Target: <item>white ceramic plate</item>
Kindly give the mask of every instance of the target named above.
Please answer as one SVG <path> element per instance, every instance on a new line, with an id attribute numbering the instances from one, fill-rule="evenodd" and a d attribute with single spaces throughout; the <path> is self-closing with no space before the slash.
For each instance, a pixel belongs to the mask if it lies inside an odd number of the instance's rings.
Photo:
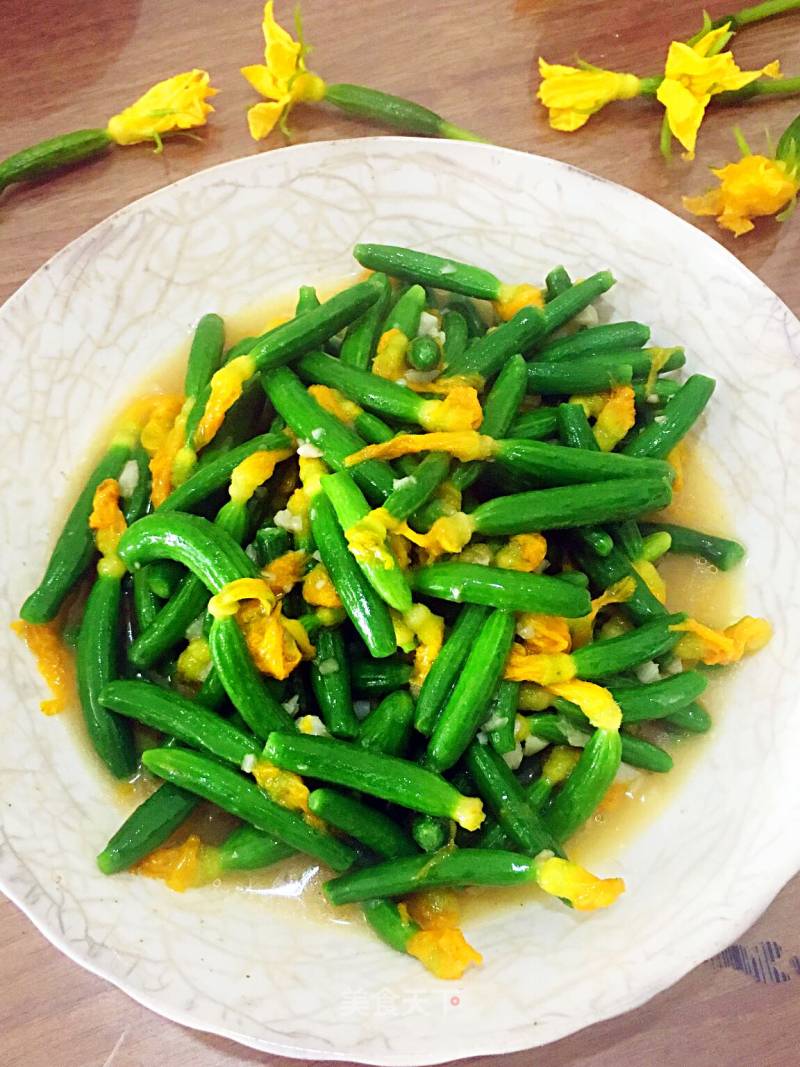
<path id="1" fill-rule="evenodd" d="M 712 239 L 637 194 L 551 160 L 482 145 L 381 138 L 303 146 L 245 158 L 195 175 L 131 205 L 78 239 L 35 274 L 0 311 L 0 394 L 4 399 L 0 476 L 2 480 L 2 744 L 0 748 L 0 885 L 57 947 L 152 1009 L 180 1023 L 231 1037 L 265 1052 L 407 1066 L 536 1046 L 636 1006 L 730 942 L 755 919 L 800 864 L 800 733 L 796 722 L 800 623 L 800 464 L 800 324 L 778 298 Z M 751 549 L 745 574 L 747 608 L 774 621 L 777 635 L 769 648 L 738 669 L 728 708 L 706 753 L 665 811 L 603 873 L 623 873 L 630 889 L 613 909 L 585 917 L 555 905 L 531 905 L 484 920 L 468 931 L 486 961 L 455 987 L 429 977 L 416 963 L 378 944 L 367 932 L 305 920 L 254 895 L 205 889 L 178 896 L 159 883 L 124 875 L 108 880 L 95 869 L 93 856 L 120 821 L 118 802 L 102 770 L 77 748 L 65 722 L 40 716 L 36 702 L 43 686 L 7 625 L 41 573 L 68 481 L 106 417 L 209 308 L 227 314 L 303 283 L 338 280 L 354 271 L 350 248 L 361 239 L 409 244 L 489 266 L 508 280 L 535 280 L 560 261 L 577 277 L 609 265 L 619 281 L 608 300 L 617 316 L 652 323 L 655 342 L 685 342 L 692 368 L 714 373 L 720 383 L 703 430 L 738 533 Z"/>

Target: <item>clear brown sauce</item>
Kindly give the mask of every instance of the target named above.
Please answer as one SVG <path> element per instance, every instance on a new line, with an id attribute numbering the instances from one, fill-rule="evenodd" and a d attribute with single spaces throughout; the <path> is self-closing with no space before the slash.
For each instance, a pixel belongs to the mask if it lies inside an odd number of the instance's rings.
<path id="1" fill-rule="evenodd" d="M 605 875 L 613 875 L 615 857 L 631 837 L 643 831 L 693 771 L 706 745 L 713 737 L 713 729 L 707 734 L 677 739 L 672 735 L 656 738 L 672 753 L 676 767 L 665 775 L 633 770 L 615 809 L 595 817 L 570 840 L 570 857 Z M 321 887 L 329 873 L 304 857 L 294 857 L 261 872 L 240 872 L 223 877 L 204 891 L 219 890 L 259 896 L 293 920 L 306 918 L 346 925 L 363 923 L 357 905 L 336 909 L 325 902 Z M 742 584 L 736 571 L 724 573 L 702 560 L 675 555 L 658 564 L 667 584 L 669 609 L 685 611 L 712 627 L 725 626 L 741 615 Z M 684 488 L 660 517 L 724 536 L 733 536 L 721 494 L 711 474 L 711 464 L 702 445 L 688 440 L 684 453 Z M 473 925 L 504 908 L 520 906 L 539 894 L 535 886 L 516 889 L 470 889 L 461 893 L 464 924 Z M 279 318 L 292 314 L 293 298 L 252 306 L 226 319 L 226 345 L 263 332 Z M 190 338 L 146 377 L 132 395 L 181 391 Z M 178 842 L 194 831 L 207 843 L 220 842 L 235 824 L 235 820 L 204 803 L 173 838 Z M 157 783 L 145 771 L 117 787 L 121 821 L 151 792 Z M 121 409 L 109 419 L 95 446 L 77 472 L 63 506 L 64 516 L 90 470 L 104 450 Z M 712 679 L 702 701 L 714 718 L 723 712 L 724 676 Z M 65 714 L 74 725 L 77 743 L 88 749 L 77 699 Z M 335 292 L 335 285 L 320 293 Z"/>

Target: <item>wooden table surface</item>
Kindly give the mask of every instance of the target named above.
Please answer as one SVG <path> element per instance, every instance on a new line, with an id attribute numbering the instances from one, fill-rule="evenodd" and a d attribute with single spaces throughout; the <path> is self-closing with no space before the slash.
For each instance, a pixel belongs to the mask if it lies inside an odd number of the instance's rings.
<path id="1" fill-rule="evenodd" d="M 361 1 L 358 5 L 305 0 L 306 38 L 317 45 L 310 64 L 329 80 L 364 82 L 411 97 L 504 145 L 565 160 L 622 183 L 680 213 L 680 194 L 700 192 L 709 184 L 705 166 L 736 158 L 730 128 L 738 122 L 757 151 L 767 130 L 777 137 L 800 106 L 794 99 L 716 111 L 703 126 L 696 164 L 663 164 L 658 153 L 659 110 L 638 102 L 608 108 L 575 135 L 552 132 L 534 99 L 536 56 L 569 63 L 577 53 L 597 65 L 649 74 L 659 71 L 667 43 L 696 30 L 701 3 L 678 0 L 663 3 L 536 0 Z M 261 60 L 259 0 L 118 0 L 103 4 L 74 0 L 0 0 L 3 60 L 0 64 L 0 156 L 70 129 L 99 125 L 160 77 L 195 66 L 208 68 L 221 91 L 202 143 L 175 140 L 157 157 L 145 146 L 126 149 L 39 186 L 14 190 L 0 199 L 0 303 L 57 250 L 112 212 L 148 192 L 215 163 L 281 146 L 280 134 L 257 146 L 248 136 L 244 111 L 254 97 L 237 68 Z M 538 1067 L 574 1064 L 608 1067 L 637 1063 L 712 1065 L 782 1065 L 797 1061 L 800 1021 L 800 879 L 794 880 L 739 944 L 636 1011 L 568 1038 L 535 1053 Z M 243 1063 L 290 1064 L 165 1022 L 63 957 L 44 940 L 11 904 L 0 902 L 0 1062 L 11 1067 L 145 1067 L 163 1061 L 174 1067 L 232 1067 Z M 800 313 L 799 216 L 784 226 L 764 221 L 755 233 L 735 241 L 701 222 Z M 800 14 L 747 30 L 734 42 L 741 67 L 759 66 L 778 56 L 790 74 L 800 73 Z M 291 125 L 297 142 L 369 135 L 380 131 L 323 108 L 297 109 Z M 522 1053 L 503 1059 L 504 1067 L 523 1067 L 533 1055 Z M 712 16 L 737 5 L 712 3 Z M 277 4 L 282 17 L 289 16 L 289 3 Z M 470 1062 L 498 1065 L 500 1057 Z"/>

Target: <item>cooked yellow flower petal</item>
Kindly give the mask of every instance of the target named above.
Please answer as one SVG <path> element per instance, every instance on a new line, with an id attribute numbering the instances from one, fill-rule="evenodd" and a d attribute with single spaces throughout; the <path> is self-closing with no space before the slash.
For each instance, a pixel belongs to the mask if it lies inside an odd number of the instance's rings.
<path id="1" fill-rule="evenodd" d="M 215 876 L 202 861 L 204 847 L 196 834 L 191 834 L 179 845 L 159 848 L 150 853 L 131 868 L 132 872 L 149 878 L 162 880 L 172 891 L 181 892 L 199 885 Z"/>
<path id="2" fill-rule="evenodd" d="M 258 759 L 253 768 L 252 773 L 257 783 L 269 796 L 276 803 L 289 810 L 310 814 L 308 804 L 310 791 L 301 777 L 293 772 L 281 769 L 264 759 Z"/>
<path id="3" fill-rule="evenodd" d="M 202 683 L 207 676 L 212 665 L 210 650 L 206 638 L 200 636 L 191 639 L 178 658 L 176 664 L 178 677 L 185 682 Z"/>
<path id="4" fill-rule="evenodd" d="M 387 442 L 370 445 L 347 457 L 345 466 L 352 466 L 369 459 L 393 459 L 410 454 L 428 451 L 444 451 L 463 461 L 487 459 L 493 455 L 496 448 L 494 439 L 470 430 L 456 432 L 439 432 L 423 434 L 399 434 Z"/>
<path id="5" fill-rule="evenodd" d="M 466 387 L 480 391 L 483 387 L 483 378 L 478 375 L 455 375 L 431 381 L 420 381 L 406 380 L 406 387 L 414 391 L 422 393 L 442 395 L 446 396 L 459 389 Z"/>
<path id="6" fill-rule="evenodd" d="M 143 447 L 151 457 L 162 447 L 170 430 L 184 403 L 184 397 L 180 395 L 165 395 L 154 397 L 141 421 L 140 441 Z M 127 423 L 129 416 L 128 412 L 122 419 Z"/>
<path id="7" fill-rule="evenodd" d="M 461 930 L 457 928 L 420 930 L 412 935 L 406 947 L 406 952 L 419 960 L 432 974 L 441 979 L 454 980 L 460 979 L 470 964 L 478 965 L 482 963 L 482 956 L 465 939 Z"/>
<path id="8" fill-rule="evenodd" d="M 651 561 L 640 559 L 632 562 L 633 569 L 638 573 L 645 583 L 648 589 L 661 604 L 665 604 L 667 595 L 666 584 L 656 567 Z"/>
<path id="9" fill-rule="evenodd" d="M 256 371 L 255 363 L 250 355 L 243 355 L 234 359 L 215 372 L 210 383 L 210 392 L 203 415 L 194 433 L 193 445 L 196 451 L 208 444 L 214 437 L 221 426 L 227 412 L 242 394 L 244 383 L 250 379 Z"/>
<path id="10" fill-rule="evenodd" d="M 318 563 L 304 579 L 302 592 L 304 600 L 310 605 L 325 608 L 341 608 L 341 601 L 329 574 L 323 564 Z"/>
<path id="11" fill-rule="evenodd" d="M 156 451 L 152 453 L 149 465 L 151 476 L 151 500 L 154 507 L 158 507 L 171 492 L 174 484 L 173 475 L 176 459 L 185 444 L 185 425 L 193 402 L 190 397 L 183 404 Z"/>
<path id="12" fill-rule="evenodd" d="M 620 878 L 600 879 L 573 862 L 555 857 L 537 863 L 537 882 L 541 889 L 551 895 L 569 900 L 575 909 L 588 911 L 611 906 L 625 889 L 624 881 Z"/>
<path id="13" fill-rule="evenodd" d="M 442 648 L 444 633 L 444 620 L 424 605 L 414 604 L 410 610 L 405 613 L 404 620 L 418 641 L 410 684 L 412 691 L 417 692 Z"/>
<path id="14" fill-rule="evenodd" d="M 541 288 L 524 283 L 517 285 L 501 285 L 499 296 L 493 304 L 496 312 L 501 320 L 508 321 L 522 308 L 531 306 L 540 308 L 544 306 L 544 295 Z"/>
<path id="15" fill-rule="evenodd" d="M 497 567 L 515 570 L 525 573 L 530 573 L 537 570 L 545 560 L 547 549 L 547 541 L 541 533 L 526 533 L 512 536 L 506 545 L 502 546 L 496 553 L 494 562 Z"/>
<path id="16" fill-rule="evenodd" d="M 635 394 L 632 387 L 625 385 L 614 387 L 598 416 L 593 428 L 594 437 L 601 451 L 607 452 L 612 450 L 625 436 L 633 426 L 636 420 L 635 401 Z"/>
<path id="17" fill-rule="evenodd" d="M 313 658 L 314 650 L 299 620 L 283 619 L 281 602 L 276 604 L 270 609 L 263 603 L 252 604 L 245 602 L 237 612 L 237 619 L 243 631 L 248 648 L 256 666 L 260 671 L 280 680 L 287 678 L 303 659 Z"/>
<path id="18" fill-rule="evenodd" d="M 74 694 L 75 683 L 74 668 L 74 658 L 62 641 L 59 621 L 57 619 L 47 623 L 33 624 L 19 620 L 12 623 L 11 628 L 27 645 L 36 660 L 37 669 L 53 694 L 52 699 L 43 700 L 40 704 L 41 711 L 48 716 L 58 714 L 65 710 L 68 701 Z"/>
<path id="19" fill-rule="evenodd" d="M 469 541 L 474 531 L 474 522 L 469 516 L 460 512 L 436 519 L 427 533 L 420 534 L 404 523 L 397 531 L 414 544 L 424 549 L 428 557 L 428 561 L 432 561 L 445 553 L 452 554 L 460 552 Z"/>
<path id="20" fill-rule="evenodd" d="M 571 680 L 575 677 L 575 666 L 571 655 L 564 653 L 543 654 L 539 653 L 528 653 L 525 647 L 515 642 L 513 645 L 505 667 L 504 677 L 511 681 L 534 682 L 549 688 L 554 684 Z"/>
<path id="21" fill-rule="evenodd" d="M 517 634 L 525 641 L 526 649 L 532 653 L 548 653 L 568 652 L 571 647 L 571 635 L 567 621 L 564 617 L 531 613 L 523 613 L 518 616 L 516 630 Z"/>
<path id="22" fill-rule="evenodd" d="M 655 388 L 656 381 L 661 370 L 675 350 L 671 348 L 659 347 L 651 347 L 648 351 L 650 355 L 650 367 L 644 387 L 645 396 L 651 395 Z"/>
<path id="23" fill-rule="evenodd" d="M 409 339 L 399 328 L 393 328 L 381 334 L 371 369 L 373 373 L 386 379 L 396 381 L 404 375 L 407 369 L 405 358 L 409 343 Z"/>
<path id="24" fill-rule="evenodd" d="M 777 214 L 788 206 L 795 198 L 800 190 L 800 178 L 791 175 L 783 162 L 760 155 L 747 155 L 737 162 L 711 171 L 720 181 L 720 186 L 698 197 L 684 197 L 683 202 L 688 211 L 700 216 L 716 216 L 719 225 L 738 236 L 753 229 L 753 218 Z"/>
<path id="25" fill-rule="evenodd" d="M 635 579 L 629 575 L 613 584 L 598 597 L 592 600 L 590 612 L 585 616 L 570 622 L 574 648 L 580 648 L 592 640 L 594 625 L 599 612 L 603 607 L 626 602 L 633 594 L 636 587 Z"/>
<path id="26" fill-rule="evenodd" d="M 700 660 L 709 665 L 727 665 L 739 661 L 744 654 L 757 651 L 766 645 L 772 636 L 772 626 L 764 619 L 746 616 L 720 632 L 691 618 L 670 628 L 674 631 L 686 634 L 679 642 L 674 652 L 683 659 L 692 660 Z"/>
<path id="27" fill-rule="evenodd" d="M 322 408 L 347 425 L 352 425 L 356 418 L 363 413 L 363 409 L 356 403 L 346 398 L 336 389 L 321 385 L 310 385 L 307 391 L 317 402 Z"/>
<path id="28" fill-rule="evenodd" d="M 161 134 L 205 125 L 207 116 L 215 109 L 205 101 L 218 91 L 209 85 L 209 75 L 206 71 L 196 69 L 172 77 L 156 84 L 133 104 L 109 120 L 107 127 L 108 134 L 118 145 L 128 145 L 159 138 Z"/>
<path id="29" fill-rule="evenodd" d="M 293 454 L 291 448 L 281 450 L 260 450 L 253 453 L 235 467 L 231 475 L 229 491 L 230 498 L 237 503 L 243 504 L 249 501 L 256 489 L 271 478 L 278 463 Z"/>
<path id="30" fill-rule="evenodd" d="M 424 930 L 456 928 L 460 920 L 460 910 L 456 893 L 452 890 L 445 888 L 436 888 L 413 893 L 403 901 L 409 918 L 415 922 Z"/>
<path id="31" fill-rule="evenodd" d="M 574 768 L 580 758 L 581 750 L 562 745 L 558 745 L 552 748 L 548 754 L 542 766 L 542 777 L 555 786 L 566 779 Z"/>
<path id="32" fill-rule="evenodd" d="M 594 727 L 607 730 L 618 730 L 621 723 L 621 710 L 609 690 L 591 682 L 579 680 L 571 680 L 565 682 L 548 684 L 547 688 L 554 694 L 579 706 Z"/>
<path id="33" fill-rule="evenodd" d="M 395 568 L 396 562 L 387 541 L 389 529 L 397 526 L 397 522 L 385 508 L 379 508 L 373 510 L 345 531 L 345 535 L 349 549 L 359 563 L 370 566 L 379 566 L 387 570 Z"/>
<path id="34" fill-rule="evenodd" d="M 120 539 L 127 529 L 127 525 L 120 507 L 120 488 L 117 480 L 110 478 L 102 481 L 96 488 L 93 499 L 92 511 L 89 518 L 89 528 L 95 531 L 95 541 L 102 558 L 98 564 L 98 573 L 110 577 L 121 577 L 127 570 L 117 554 L 117 547 Z"/>
<path id="35" fill-rule="evenodd" d="M 454 821 L 465 830 L 473 831 L 478 829 L 485 819 L 483 804 L 480 798 L 464 796 L 458 803 L 456 809 L 452 814 Z"/>
<path id="36" fill-rule="evenodd" d="M 275 602 L 275 598 L 266 582 L 261 578 L 241 578 L 228 583 L 214 596 L 208 601 L 208 611 L 214 618 L 223 618 L 236 614 L 240 602 L 244 600 L 255 600 L 270 609 Z"/>
<path id="37" fill-rule="evenodd" d="M 539 57 L 539 72 L 542 79 L 536 96 L 549 111 L 549 121 L 552 128 L 560 131 L 571 132 L 582 127 L 590 117 L 611 101 L 631 99 L 639 95 L 641 88 L 640 79 L 634 75 L 599 69 L 584 69 L 549 63 Z"/>
<path id="38" fill-rule="evenodd" d="M 273 560 L 262 569 L 262 576 L 275 596 L 286 596 L 303 577 L 308 560 L 308 554 L 302 550 L 290 550 Z"/>
<path id="39" fill-rule="evenodd" d="M 599 394 L 579 395 L 574 395 L 569 398 L 569 402 L 578 404 L 582 407 L 588 419 L 591 417 L 595 418 L 599 416 L 609 398 L 610 393 L 597 393 Z"/>
<path id="40" fill-rule="evenodd" d="M 460 386 L 451 390 L 443 401 L 430 400 L 423 405 L 420 421 L 423 427 L 431 431 L 453 432 L 475 430 L 482 424 L 483 416 L 477 392 L 473 387 Z"/>

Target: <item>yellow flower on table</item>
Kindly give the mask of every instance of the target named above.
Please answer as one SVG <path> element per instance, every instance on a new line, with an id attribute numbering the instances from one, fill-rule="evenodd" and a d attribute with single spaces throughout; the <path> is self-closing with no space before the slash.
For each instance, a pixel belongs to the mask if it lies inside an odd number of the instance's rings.
<path id="1" fill-rule="evenodd" d="M 207 71 L 196 69 L 169 78 L 156 84 L 134 103 L 110 119 L 107 126 L 107 132 L 110 138 L 119 145 L 129 145 L 155 139 L 157 150 L 161 150 L 161 135 L 178 130 L 186 130 L 205 125 L 208 114 L 214 110 L 207 100 L 218 92 L 209 83 L 210 77 Z"/>
<path id="2" fill-rule="evenodd" d="M 711 171 L 721 184 L 699 196 L 683 198 L 684 207 L 693 214 L 700 216 L 714 216 L 721 227 L 730 231 L 737 237 L 754 229 L 753 218 L 777 214 L 791 205 L 800 190 L 800 177 L 791 171 L 785 162 L 760 155 L 746 155 L 737 162 Z"/>
<path id="3" fill-rule="evenodd" d="M 665 65 L 665 75 L 657 91 L 657 99 L 665 108 L 670 131 L 686 150 L 686 158 L 693 160 L 698 132 L 711 97 L 722 92 L 740 89 L 763 76 L 780 78 L 780 64 L 774 61 L 757 70 L 743 71 L 738 67 L 731 52 L 719 52 L 718 48 L 729 38 L 730 23 L 705 33 L 693 46 L 675 40 L 670 44 Z"/>
<path id="4" fill-rule="evenodd" d="M 301 40 L 296 40 L 275 20 L 272 0 L 265 4 L 262 25 L 265 43 L 265 63 L 241 67 L 241 73 L 251 85 L 267 101 L 252 106 L 248 111 L 248 125 L 252 137 L 257 140 L 267 137 L 278 123 L 283 124 L 294 103 L 298 101 L 319 101 L 325 96 L 325 84 L 323 80 L 306 69 L 305 58 L 306 49 Z"/>
<path id="5" fill-rule="evenodd" d="M 539 61 L 539 72 L 542 79 L 537 94 L 538 98 L 548 110 L 550 127 L 560 131 L 571 132 L 583 127 L 590 117 L 609 103 L 616 100 L 627 100 L 637 97 L 641 91 L 641 79 L 632 74 L 616 72 L 592 67 L 580 68 L 548 63 L 540 56 Z"/>

